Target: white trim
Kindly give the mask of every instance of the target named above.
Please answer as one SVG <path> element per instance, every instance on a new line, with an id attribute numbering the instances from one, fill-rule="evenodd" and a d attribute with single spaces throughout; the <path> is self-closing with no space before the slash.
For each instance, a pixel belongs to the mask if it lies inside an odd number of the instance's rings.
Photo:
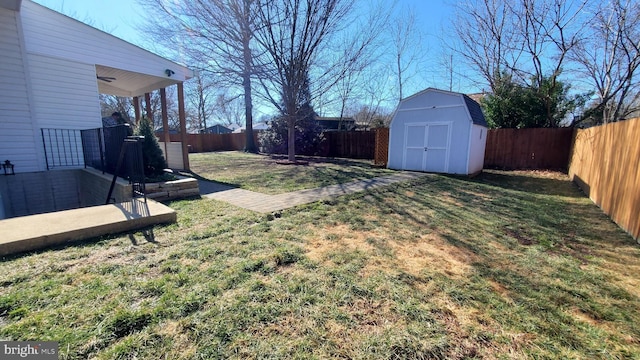
<path id="1" fill-rule="evenodd" d="M 471 147 L 473 131 L 473 122 L 472 120 L 469 124 L 467 147 L 466 156 L 466 163 L 465 170 L 466 174 L 469 174 L 469 170 L 471 154 Z"/>
<path id="2" fill-rule="evenodd" d="M 456 108 L 459 107 L 466 107 L 465 104 L 456 104 L 454 105 L 442 105 L 438 106 L 422 107 L 411 108 L 403 109 L 398 109 L 398 112 L 413 111 L 429 110 L 436 109 Z"/>
<path id="3" fill-rule="evenodd" d="M 27 95 L 27 100 L 29 107 L 29 115 L 31 122 L 34 150 L 35 152 L 38 171 L 42 171 L 46 170 L 45 155 L 41 133 L 41 127 L 36 117 L 34 106 L 35 102 L 32 84 L 32 79 L 29 61 L 27 52 L 21 13 L 17 12 L 16 15 L 16 24 L 20 45 L 21 56 L 24 69 L 23 71 L 25 76 L 25 84 Z"/>

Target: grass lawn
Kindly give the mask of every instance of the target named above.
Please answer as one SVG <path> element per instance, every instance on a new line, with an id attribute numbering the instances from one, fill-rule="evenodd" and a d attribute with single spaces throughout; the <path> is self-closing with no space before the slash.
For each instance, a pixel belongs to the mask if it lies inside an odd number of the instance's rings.
<path id="1" fill-rule="evenodd" d="M 487 172 L 473 179 L 437 175 L 283 211 L 278 217 L 255 213 L 211 200 L 186 200 L 169 203 L 179 212 L 177 224 L 154 228 L 156 243 L 146 241 L 141 233 L 98 239 L 92 242 L 5 259 L 0 264 L 0 338 L 16 340 L 48 340 L 60 342 L 60 359 L 214 359 L 289 358 L 312 359 L 339 358 L 365 359 L 564 358 L 640 358 L 640 251 L 634 240 L 618 228 L 561 173 Z"/>
<path id="2" fill-rule="evenodd" d="M 300 160 L 308 161 L 308 165 L 296 166 L 277 164 L 275 159 L 269 156 L 229 151 L 231 152 L 219 152 L 190 154 L 190 165 L 193 173 L 203 178 L 238 186 L 244 189 L 269 194 L 277 194 L 305 189 L 309 189 L 391 174 L 391 169 L 373 167 L 371 160 L 334 159 L 329 162 L 322 158 L 298 156 Z"/>

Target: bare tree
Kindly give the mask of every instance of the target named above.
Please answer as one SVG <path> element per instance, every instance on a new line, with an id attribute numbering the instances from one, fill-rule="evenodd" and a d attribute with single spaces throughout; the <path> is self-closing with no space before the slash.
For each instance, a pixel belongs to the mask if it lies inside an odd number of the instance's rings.
<path id="1" fill-rule="evenodd" d="M 534 90 L 534 94 L 543 105 L 547 125 L 553 127 L 558 126 L 558 118 L 556 108 L 558 94 L 566 93 L 567 88 L 559 78 L 571 52 L 578 44 L 583 31 L 584 10 L 588 0 L 518 0 L 514 1 L 498 0 L 478 0 L 457 7 L 459 18 L 455 21 L 454 29 L 460 41 L 460 47 L 456 49 L 459 55 L 478 71 L 494 93 L 503 79 L 517 79 L 519 83 Z"/>
<path id="2" fill-rule="evenodd" d="M 449 42 L 452 51 L 456 52 L 469 66 L 476 70 L 493 91 L 497 84 L 497 77 L 506 72 L 510 73 L 519 61 L 522 50 L 515 33 L 516 21 L 508 1 L 504 0 L 469 0 L 455 4 L 456 17 L 453 22 L 453 36 L 460 42 Z"/>
<path id="3" fill-rule="evenodd" d="M 200 130 L 208 128 L 207 122 L 213 115 L 214 102 L 213 97 L 214 84 L 208 77 L 204 77 L 198 72 L 196 72 L 194 81 L 191 81 L 189 85 L 184 87 L 187 93 L 187 98 L 190 103 L 190 105 L 196 109 L 194 123 L 192 126 Z"/>
<path id="4" fill-rule="evenodd" d="M 119 112 L 125 121 L 129 123 L 133 123 L 132 119 L 133 107 L 132 103 L 130 98 L 116 96 L 112 95 L 100 94 L 101 113 L 103 117 L 111 116 L 112 112 Z"/>
<path id="5" fill-rule="evenodd" d="M 416 15 L 414 9 L 407 8 L 390 22 L 389 31 L 391 51 L 394 57 L 394 69 L 397 82 L 398 96 L 398 101 L 405 97 L 404 87 L 407 80 L 415 76 L 421 60 L 425 55 L 422 47 L 423 39 L 420 28 L 416 26 Z"/>
<path id="6" fill-rule="evenodd" d="M 621 120 L 640 110 L 640 84 L 637 79 L 640 66 L 640 9 L 636 1 L 628 0 L 613 0 L 600 5 L 594 10 L 595 16 L 590 23 L 590 36 L 583 39 L 574 49 L 572 53 L 572 59 L 581 65 L 580 74 L 590 80 L 590 84 L 594 86 L 598 97 L 596 102 L 580 120 L 587 118 L 594 118 L 596 123 L 602 122 L 606 123 Z"/>
<path id="7" fill-rule="evenodd" d="M 181 39 L 179 50 L 198 62 L 207 65 L 200 69 L 202 73 L 211 72 L 226 80 L 226 85 L 242 88 L 245 106 L 246 151 L 253 152 L 257 151 L 253 136 L 253 121 L 252 78 L 255 74 L 254 61 L 256 57 L 252 46 L 255 28 L 255 15 L 257 0 L 196 0 L 186 1 L 140 0 L 151 14 L 150 19 L 159 19 L 144 30 L 157 41 L 165 44 L 169 48 L 177 46 L 175 39 Z"/>
<path id="8" fill-rule="evenodd" d="M 241 102 L 241 96 L 235 96 L 225 93 L 219 93 L 216 98 L 215 104 L 216 106 L 216 117 L 220 123 L 228 126 L 233 125 L 239 125 L 242 116 L 243 110 Z"/>
<path id="9" fill-rule="evenodd" d="M 288 160 L 295 163 L 295 123 L 307 110 L 305 105 L 319 95 L 326 92 L 353 70 L 361 67 L 361 60 L 381 30 L 381 26 L 386 19 L 380 14 L 370 14 L 370 22 L 367 26 L 367 31 L 356 28 L 357 22 L 353 21 L 356 10 L 354 0 L 258 0 L 258 14 L 261 26 L 256 30 L 256 39 L 266 52 L 267 63 L 272 65 L 261 79 L 266 98 L 286 119 L 288 127 Z"/>
<path id="10" fill-rule="evenodd" d="M 537 0 L 521 0 L 512 11 L 518 20 L 517 35 L 522 41 L 525 56 L 530 59 L 530 66 L 522 66 L 517 69 L 516 74 L 521 74 L 523 83 L 532 78 L 534 88 L 540 100 L 544 105 L 547 122 L 552 127 L 557 127 L 557 120 L 553 106 L 555 100 L 552 95 L 558 92 L 563 85 L 559 80 L 560 75 L 571 50 L 578 44 L 582 29 L 579 20 L 587 0 L 576 1 L 554 0 L 541 1 Z"/>

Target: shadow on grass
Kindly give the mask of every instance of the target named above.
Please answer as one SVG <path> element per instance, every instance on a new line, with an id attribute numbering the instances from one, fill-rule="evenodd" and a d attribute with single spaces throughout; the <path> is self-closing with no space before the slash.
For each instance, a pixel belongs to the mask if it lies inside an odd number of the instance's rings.
<path id="1" fill-rule="evenodd" d="M 584 197 L 573 183 L 561 180 L 506 174 L 487 173 L 473 179 L 444 175 L 422 178 L 365 194 L 372 212 L 398 215 L 402 222 L 393 226 L 410 228 L 419 233 L 435 232 L 450 245 L 470 252 L 476 255 L 469 262 L 471 269 L 464 278 L 446 277 L 441 286 L 451 300 L 466 308 L 479 308 L 503 327 L 520 332 L 534 332 L 551 341 L 543 351 L 552 353 L 559 348 L 574 349 L 584 354 L 596 354 L 604 340 L 609 347 L 619 341 L 613 333 L 597 333 L 613 322 L 622 329 L 614 334 L 625 333 L 634 338 L 640 337 L 640 328 L 636 327 L 636 314 L 640 312 L 640 298 L 621 284 L 610 271 L 636 265 L 637 245 L 588 199 L 576 201 L 572 199 Z"/>
<path id="2" fill-rule="evenodd" d="M 453 175 L 449 176 L 464 181 L 472 183 L 477 183 L 506 189 L 538 194 L 545 195 L 571 197 L 584 197 L 584 195 L 577 186 L 567 179 L 566 180 L 540 177 L 518 175 L 518 173 L 498 171 L 493 171 L 484 171 L 474 178 L 470 178 Z"/>

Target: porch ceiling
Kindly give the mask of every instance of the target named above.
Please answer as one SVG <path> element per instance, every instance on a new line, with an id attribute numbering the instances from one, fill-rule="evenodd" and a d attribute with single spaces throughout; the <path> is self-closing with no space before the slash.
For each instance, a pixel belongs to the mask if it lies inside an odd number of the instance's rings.
<path id="1" fill-rule="evenodd" d="M 100 65 L 96 65 L 96 73 L 99 93 L 127 97 L 141 96 L 148 92 L 177 84 L 182 81 L 167 76 L 162 77 L 139 73 Z M 99 78 L 109 78 L 102 80 Z"/>

